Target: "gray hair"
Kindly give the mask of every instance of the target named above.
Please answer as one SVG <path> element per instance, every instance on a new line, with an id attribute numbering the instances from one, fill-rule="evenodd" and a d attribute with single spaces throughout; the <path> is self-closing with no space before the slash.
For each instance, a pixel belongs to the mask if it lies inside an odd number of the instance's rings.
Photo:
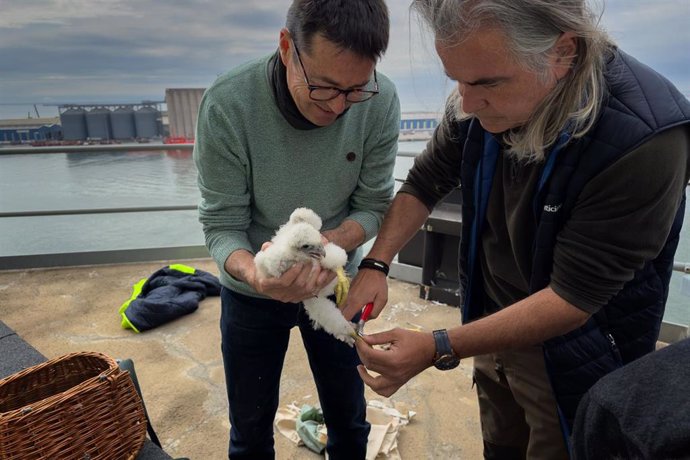
<path id="1" fill-rule="evenodd" d="M 593 13 L 585 0 L 414 0 L 410 8 L 417 12 L 432 30 L 438 43 L 451 45 L 460 43 L 481 26 L 497 27 L 507 36 L 509 51 L 518 62 L 546 80 L 547 63 L 555 44 L 563 32 L 571 31 L 577 36 L 577 50 L 572 62 L 571 71 L 559 81 L 520 129 L 506 132 L 503 139 L 509 147 L 509 152 L 522 159 L 529 161 L 539 161 L 543 159 L 547 148 L 556 142 L 561 132 L 566 126 L 572 138 L 582 137 L 592 128 L 601 105 L 605 87 L 604 75 L 607 52 L 613 44 L 606 33 L 599 25 L 599 16 Z M 461 112 L 461 95 L 456 89 L 451 96 L 449 105 L 459 119 L 466 119 L 472 116 Z"/>

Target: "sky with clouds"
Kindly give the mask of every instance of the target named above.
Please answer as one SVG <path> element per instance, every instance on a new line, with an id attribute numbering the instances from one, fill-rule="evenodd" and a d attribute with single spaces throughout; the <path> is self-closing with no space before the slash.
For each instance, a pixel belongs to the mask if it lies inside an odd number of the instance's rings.
<path id="1" fill-rule="evenodd" d="M 220 74 L 241 63 L 276 49 L 279 31 L 284 22 L 289 0 L 0 0 L 0 118 L 27 116 L 26 104 L 37 104 L 42 116 L 58 114 L 56 108 L 45 104 L 72 103 L 121 103 L 163 99 L 165 88 L 206 87 Z M 602 21 L 609 33 L 621 47 L 668 77 L 685 95 L 690 95 L 690 0 L 606 0 Z M 450 86 L 434 51 L 430 34 L 422 32 L 417 19 L 409 13 L 409 0 L 388 0 L 391 17 L 391 43 L 378 69 L 396 81 L 403 111 L 439 111 Z"/>

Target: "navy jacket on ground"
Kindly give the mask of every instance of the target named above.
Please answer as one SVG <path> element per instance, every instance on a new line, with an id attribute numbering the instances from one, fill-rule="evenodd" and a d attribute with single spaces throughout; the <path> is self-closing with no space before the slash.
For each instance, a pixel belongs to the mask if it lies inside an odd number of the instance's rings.
<path id="1" fill-rule="evenodd" d="M 199 302 L 208 296 L 220 296 L 220 283 L 217 277 L 207 272 L 182 265 L 173 265 L 159 269 L 142 283 L 136 283 L 134 296 L 119 309 L 122 316 L 122 326 L 140 332 L 151 329 L 184 315 L 194 312 L 198 308 Z"/>

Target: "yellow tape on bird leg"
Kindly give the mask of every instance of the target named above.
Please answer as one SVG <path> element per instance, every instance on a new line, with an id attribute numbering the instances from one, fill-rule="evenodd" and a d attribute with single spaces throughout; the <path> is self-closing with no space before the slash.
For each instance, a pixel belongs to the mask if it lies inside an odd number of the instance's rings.
<path id="1" fill-rule="evenodd" d="M 334 291 L 335 291 L 336 301 L 337 306 L 340 307 L 345 303 L 349 290 L 350 285 L 350 281 L 345 273 L 343 268 L 339 267 L 336 272 L 338 281 Z"/>

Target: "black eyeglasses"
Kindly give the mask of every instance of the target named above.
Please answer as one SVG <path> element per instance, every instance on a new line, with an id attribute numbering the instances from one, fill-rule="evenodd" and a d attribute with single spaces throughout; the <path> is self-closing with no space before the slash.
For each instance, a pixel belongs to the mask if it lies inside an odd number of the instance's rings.
<path id="1" fill-rule="evenodd" d="M 369 89 L 365 89 L 357 88 L 345 90 L 339 88 L 313 85 L 309 81 L 304 67 L 301 58 L 299 51 L 293 40 L 293 45 L 296 53 L 297 59 L 303 72 L 305 81 L 309 90 L 309 97 L 315 101 L 330 101 L 344 93 L 346 101 L 353 103 L 357 103 L 367 101 L 379 93 L 376 71 L 374 68 L 374 78 L 373 87 Z"/>

